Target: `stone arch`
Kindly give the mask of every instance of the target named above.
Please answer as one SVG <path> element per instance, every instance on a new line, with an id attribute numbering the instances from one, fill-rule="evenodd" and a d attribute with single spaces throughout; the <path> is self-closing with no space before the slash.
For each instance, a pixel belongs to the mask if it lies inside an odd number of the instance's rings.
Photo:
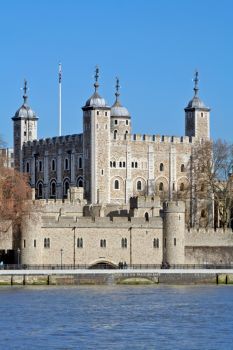
<path id="1" fill-rule="evenodd" d="M 118 267 L 118 265 L 112 262 L 107 260 L 101 259 L 102 260 L 98 260 L 90 264 L 89 269 L 117 269 Z"/>
<path id="2" fill-rule="evenodd" d="M 134 192 L 141 194 L 145 194 L 146 192 L 146 181 L 143 177 L 139 176 L 141 177 L 138 177 L 133 180 L 134 186 Z"/>
<path id="3" fill-rule="evenodd" d="M 112 186 L 111 186 L 113 190 L 122 190 L 124 187 L 124 179 L 122 177 L 118 176 L 114 176 L 113 178 L 112 176 L 111 182 Z M 119 188 L 116 189 L 115 186 L 115 181 L 118 181 L 119 185 Z"/>

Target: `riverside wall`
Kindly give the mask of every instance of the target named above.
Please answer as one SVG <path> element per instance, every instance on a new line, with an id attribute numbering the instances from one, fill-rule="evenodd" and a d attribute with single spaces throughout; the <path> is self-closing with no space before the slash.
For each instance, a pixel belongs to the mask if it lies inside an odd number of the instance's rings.
<path id="1" fill-rule="evenodd" d="M 142 270 L 126 270 L 122 271 L 118 270 L 113 271 L 107 270 L 98 270 L 94 271 L 88 270 L 59 270 L 55 271 L 49 270 L 26 270 L 16 270 L 12 271 L 0 271 L 0 287 L 8 285 L 16 286 L 19 285 L 23 286 L 42 285 L 108 285 L 157 285 L 162 284 L 177 285 L 218 284 L 233 284 L 233 270 L 152 270 L 148 271 Z"/>

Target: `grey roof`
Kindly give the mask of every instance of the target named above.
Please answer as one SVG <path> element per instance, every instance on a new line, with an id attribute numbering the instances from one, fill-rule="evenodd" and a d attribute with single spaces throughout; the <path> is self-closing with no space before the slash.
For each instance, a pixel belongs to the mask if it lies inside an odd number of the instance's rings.
<path id="1" fill-rule="evenodd" d="M 14 118 L 15 118 L 19 119 L 17 118 L 33 119 L 37 118 L 36 114 L 27 104 L 23 104 L 16 112 L 14 116 Z"/>
<path id="2" fill-rule="evenodd" d="M 203 102 L 198 96 L 194 96 L 192 100 L 189 101 L 187 108 L 207 108 Z"/>
<path id="3" fill-rule="evenodd" d="M 129 110 L 128 112 L 127 108 L 123 107 L 117 99 L 116 101 L 112 107 L 111 108 L 111 117 L 130 117 Z"/>
<path id="4" fill-rule="evenodd" d="M 107 105 L 105 99 L 103 98 L 95 91 L 93 95 L 86 101 L 85 107 L 107 107 Z"/>

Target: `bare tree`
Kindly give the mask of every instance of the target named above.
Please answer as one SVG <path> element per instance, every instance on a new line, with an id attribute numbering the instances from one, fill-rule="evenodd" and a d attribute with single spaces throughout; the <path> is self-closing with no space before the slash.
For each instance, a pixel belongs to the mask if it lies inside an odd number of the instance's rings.
<path id="1" fill-rule="evenodd" d="M 225 229 L 231 223 L 233 203 L 232 179 L 233 159 L 233 145 L 221 140 L 213 141 L 204 141 L 195 145 L 193 149 L 189 168 L 190 186 L 191 200 L 196 203 L 195 213 L 199 213 L 199 222 L 206 225 L 210 223 L 208 219 L 211 211 L 215 213 L 215 226 L 219 225 Z"/>

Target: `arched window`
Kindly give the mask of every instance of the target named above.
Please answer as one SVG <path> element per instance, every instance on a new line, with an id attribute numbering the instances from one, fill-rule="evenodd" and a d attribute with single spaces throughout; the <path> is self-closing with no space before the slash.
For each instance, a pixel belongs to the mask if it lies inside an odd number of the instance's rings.
<path id="1" fill-rule="evenodd" d="M 115 180 L 114 185 L 114 189 L 119 189 L 119 180 Z"/>
<path id="2" fill-rule="evenodd" d="M 82 157 L 79 157 L 78 162 L 78 168 L 81 169 L 83 168 L 82 159 Z"/>
<path id="3" fill-rule="evenodd" d="M 120 160 L 119 165 L 120 169 L 122 166 L 122 162 Z"/>
<path id="4" fill-rule="evenodd" d="M 30 163 L 28 161 L 26 164 L 26 172 L 29 173 L 30 171 Z"/>
<path id="5" fill-rule="evenodd" d="M 42 160 L 39 160 L 39 171 L 40 173 L 43 169 L 43 165 Z"/>
<path id="6" fill-rule="evenodd" d="M 164 186 L 162 182 L 160 182 L 159 187 L 159 191 L 163 191 L 164 190 Z"/>
<path id="7" fill-rule="evenodd" d="M 69 159 L 67 158 L 65 158 L 64 164 L 64 168 L 65 170 L 69 170 Z"/>
<path id="8" fill-rule="evenodd" d="M 83 179 L 80 175 L 77 180 L 77 187 L 83 187 Z"/>
<path id="9" fill-rule="evenodd" d="M 180 186 L 180 191 L 184 191 L 184 183 L 181 183 Z"/>
<path id="10" fill-rule="evenodd" d="M 162 163 L 160 163 L 160 171 L 164 171 L 164 164 Z"/>
<path id="11" fill-rule="evenodd" d="M 56 170 L 56 163 L 55 159 L 52 159 L 51 164 L 51 170 L 54 171 Z"/>
<path id="12" fill-rule="evenodd" d="M 185 171 L 185 167 L 184 164 L 181 164 L 181 172 L 184 172 Z"/>
<path id="13" fill-rule="evenodd" d="M 145 216 L 145 220 L 148 221 L 149 221 L 149 215 L 147 211 L 144 216 Z"/>
<path id="14" fill-rule="evenodd" d="M 110 161 L 110 167 L 112 167 L 112 161 Z"/>
<path id="15" fill-rule="evenodd" d="M 65 181 L 64 179 L 63 188 L 63 197 L 66 198 L 67 198 L 68 192 L 70 186 L 69 181 L 67 178 Z"/>
<path id="16" fill-rule="evenodd" d="M 206 216 L 206 212 L 203 208 L 201 211 L 201 218 L 205 218 Z"/>
<path id="17" fill-rule="evenodd" d="M 135 162 L 135 168 L 138 168 L 138 164 L 139 163 Z"/>
<path id="18" fill-rule="evenodd" d="M 106 248 L 106 240 L 105 239 L 101 239 L 100 242 L 100 247 L 102 248 Z"/>
<path id="19" fill-rule="evenodd" d="M 114 139 L 118 138 L 117 137 L 117 130 L 114 130 Z"/>
<path id="20" fill-rule="evenodd" d="M 51 198 L 55 198 L 56 196 L 56 181 L 54 180 L 52 180 L 50 184 L 50 196 Z"/>
<path id="21" fill-rule="evenodd" d="M 140 191 L 142 190 L 142 183 L 139 179 L 139 181 L 137 181 L 137 190 Z"/>
<path id="22" fill-rule="evenodd" d="M 38 183 L 37 192 L 37 198 L 42 198 L 43 196 L 43 183 L 41 182 Z"/>
<path id="23" fill-rule="evenodd" d="M 117 162 L 113 161 L 113 167 L 116 168 L 116 163 Z"/>

